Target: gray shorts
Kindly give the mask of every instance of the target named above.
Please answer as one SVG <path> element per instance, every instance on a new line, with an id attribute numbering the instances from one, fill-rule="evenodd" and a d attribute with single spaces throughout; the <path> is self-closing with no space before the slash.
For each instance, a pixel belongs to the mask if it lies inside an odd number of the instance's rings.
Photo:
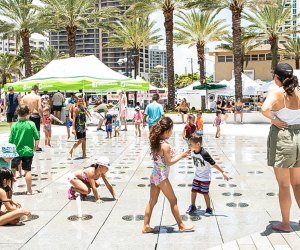
<path id="1" fill-rule="evenodd" d="M 271 126 L 268 138 L 267 147 L 267 153 L 268 165 L 273 167 L 282 168 L 287 168 L 300 167 L 300 124 L 292 125 L 287 128 L 289 129 L 280 129 L 273 125 Z"/>

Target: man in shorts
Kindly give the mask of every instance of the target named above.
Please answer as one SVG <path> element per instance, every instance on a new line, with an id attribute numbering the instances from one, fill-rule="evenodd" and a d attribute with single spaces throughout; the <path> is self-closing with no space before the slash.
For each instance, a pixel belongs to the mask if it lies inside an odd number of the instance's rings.
<path id="1" fill-rule="evenodd" d="M 59 90 L 53 95 L 52 99 L 53 105 L 53 112 L 54 116 L 60 120 L 61 120 L 61 112 L 65 99 L 61 92 Z"/>
<path id="2" fill-rule="evenodd" d="M 34 148 L 36 149 L 40 138 L 39 134 L 35 125 L 33 122 L 28 120 L 29 113 L 30 111 L 28 106 L 24 105 L 20 105 L 17 110 L 18 118 L 18 122 L 12 126 L 10 135 L 9 142 L 16 145 L 16 149 L 19 156 L 13 159 L 11 165 L 12 170 L 15 176 L 16 170 L 22 160 L 22 168 L 25 172 L 25 179 L 27 187 L 27 191 L 26 194 L 31 195 L 32 193 L 32 180 L 31 169 L 34 152 Z"/>
<path id="3" fill-rule="evenodd" d="M 10 127 L 12 126 L 12 122 L 16 122 L 17 118 L 16 110 L 20 102 L 19 95 L 16 93 L 14 93 L 14 89 L 11 85 L 9 88 L 8 86 L 8 94 L 4 95 L 4 108 L 3 112 L 7 111 L 6 112 L 7 122 L 8 122 Z"/>
<path id="4" fill-rule="evenodd" d="M 40 133 L 40 128 L 42 112 L 41 98 L 38 94 L 39 90 L 39 87 L 36 85 L 35 84 L 32 88 L 31 93 L 26 95 L 22 98 L 22 104 L 24 104 L 29 107 L 30 115 L 29 119 L 34 122 L 38 132 Z M 36 151 L 42 151 L 42 149 L 38 147 L 36 147 Z"/>

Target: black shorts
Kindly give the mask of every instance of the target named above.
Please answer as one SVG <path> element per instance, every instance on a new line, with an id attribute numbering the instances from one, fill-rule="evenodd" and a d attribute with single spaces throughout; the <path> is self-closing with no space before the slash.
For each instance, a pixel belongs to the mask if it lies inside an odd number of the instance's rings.
<path id="1" fill-rule="evenodd" d="M 14 169 L 18 168 L 18 166 L 21 160 L 22 162 L 22 169 L 25 171 L 31 171 L 33 156 L 22 156 L 24 157 L 19 157 L 13 158 L 12 162 L 11 163 L 11 168 L 15 168 Z"/>
<path id="2" fill-rule="evenodd" d="M 225 109 L 221 109 L 221 112 L 224 116 L 226 114 L 226 110 Z"/>
<path id="3" fill-rule="evenodd" d="M 35 116 L 30 116 L 30 120 L 35 123 L 35 125 L 38 131 L 40 132 L 40 128 L 41 118 L 39 115 L 33 115 Z"/>
<path id="4" fill-rule="evenodd" d="M 182 111 L 181 109 L 180 113 L 187 114 L 189 112 L 187 111 Z"/>
<path id="5" fill-rule="evenodd" d="M 86 137 L 86 132 L 76 132 L 76 137 L 78 140 L 81 139 L 85 139 Z"/>
<path id="6" fill-rule="evenodd" d="M 9 123 L 18 121 L 17 120 L 17 116 L 15 112 L 11 113 L 6 113 L 7 121 Z"/>
<path id="7" fill-rule="evenodd" d="M 62 106 L 57 106 L 53 105 L 52 110 L 53 111 L 57 111 L 61 112 L 63 106 L 61 105 Z"/>

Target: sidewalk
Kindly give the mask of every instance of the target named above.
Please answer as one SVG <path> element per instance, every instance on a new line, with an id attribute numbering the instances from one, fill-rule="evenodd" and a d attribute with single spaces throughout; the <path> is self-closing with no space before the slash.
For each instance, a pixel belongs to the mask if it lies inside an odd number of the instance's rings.
<path id="1" fill-rule="evenodd" d="M 87 135 L 88 155 L 92 157 L 103 155 L 109 156 L 112 164 L 108 177 L 121 198 L 117 201 L 113 201 L 110 194 L 101 181 L 99 192 L 104 204 L 93 203 L 91 198 L 82 202 L 83 214 L 91 215 L 92 219 L 84 221 L 70 221 L 69 217 L 77 214 L 76 201 L 67 200 L 68 179 L 71 173 L 88 165 L 91 160 L 76 159 L 71 161 L 66 160 L 68 151 L 73 142 L 66 142 L 65 128 L 55 126 L 53 130 L 53 147 L 35 155 L 33 173 L 37 175 L 33 179 L 34 188 L 43 192 L 32 196 L 17 195 L 25 190 L 25 178 L 16 180 L 14 199 L 18 201 L 34 215 L 34 220 L 26 222 L 24 226 L 18 227 L 7 226 L 1 228 L 0 249 L 56 250 L 81 249 L 152 249 L 173 250 L 190 249 L 224 249 L 228 250 L 241 249 L 296 249 L 300 249 L 299 235 L 300 227 L 293 221 L 294 232 L 287 234 L 280 234 L 267 230 L 271 222 L 281 219 L 277 195 L 277 186 L 272 169 L 266 165 L 266 143 L 269 125 L 225 125 L 221 127 L 223 135 L 219 140 L 214 138 L 215 128 L 210 124 L 205 125 L 204 145 L 215 160 L 221 164 L 232 179 L 226 183 L 217 171 L 213 170 L 212 175 L 211 194 L 214 216 L 204 216 L 205 205 L 202 197 L 197 197 L 197 206 L 201 206 L 198 217 L 184 214 L 190 204 L 190 187 L 194 174 L 194 168 L 191 160 L 186 159 L 171 167 L 170 180 L 177 198 L 180 211 L 183 219 L 186 223 L 195 225 L 195 232 L 179 233 L 167 200 L 161 194 L 152 216 L 151 225 L 160 227 L 159 234 L 141 234 L 145 207 L 149 198 L 149 178 L 153 164 L 149 154 L 148 131 L 144 129 L 142 138 L 135 138 L 133 126 L 129 126 L 129 132 L 121 132 L 121 137 L 105 140 L 106 132 L 95 132 L 96 127 L 89 127 Z M 187 147 L 181 137 L 182 125 L 175 124 L 174 135 L 169 141 L 178 152 Z M 293 198 L 291 218 L 300 218 L 299 211 Z M 8 139 L 8 134 L 0 134 L 0 144 Z M 74 158 L 80 157 L 80 150 L 76 150 Z"/>

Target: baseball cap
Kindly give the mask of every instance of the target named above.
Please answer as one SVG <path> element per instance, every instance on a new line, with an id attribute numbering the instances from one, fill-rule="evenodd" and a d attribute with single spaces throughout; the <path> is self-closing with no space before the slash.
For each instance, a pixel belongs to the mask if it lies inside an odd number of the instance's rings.
<path id="1" fill-rule="evenodd" d="M 8 89 L 8 91 L 14 90 L 15 89 L 11 86 L 9 86 Z"/>
<path id="2" fill-rule="evenodd" d="M 95 163 L 99 165 L 104 166 L 108 168 L 110 167 L 110 162 L 108 157 L 102 156 L 103 157 L 95 158 L 93 161 L 93 163 Z"/>
<path id="3" fill-rule="evenodd" d="M 140 108 L 141 107 L 137 106 L 136 105 L 135 110 L 140 110 Z"/>
<path id="4" fill-rule="evenodd" d="M 278 76 L 279 76 L 279 78 L 283 80 L 289 77 L 292 77 L 293 75 L 293 70 L 292 66 L 286 63 L 280 63 L 279 65 L 278 63 L 273 72 L 273 74 L 274 74 Z"/>

